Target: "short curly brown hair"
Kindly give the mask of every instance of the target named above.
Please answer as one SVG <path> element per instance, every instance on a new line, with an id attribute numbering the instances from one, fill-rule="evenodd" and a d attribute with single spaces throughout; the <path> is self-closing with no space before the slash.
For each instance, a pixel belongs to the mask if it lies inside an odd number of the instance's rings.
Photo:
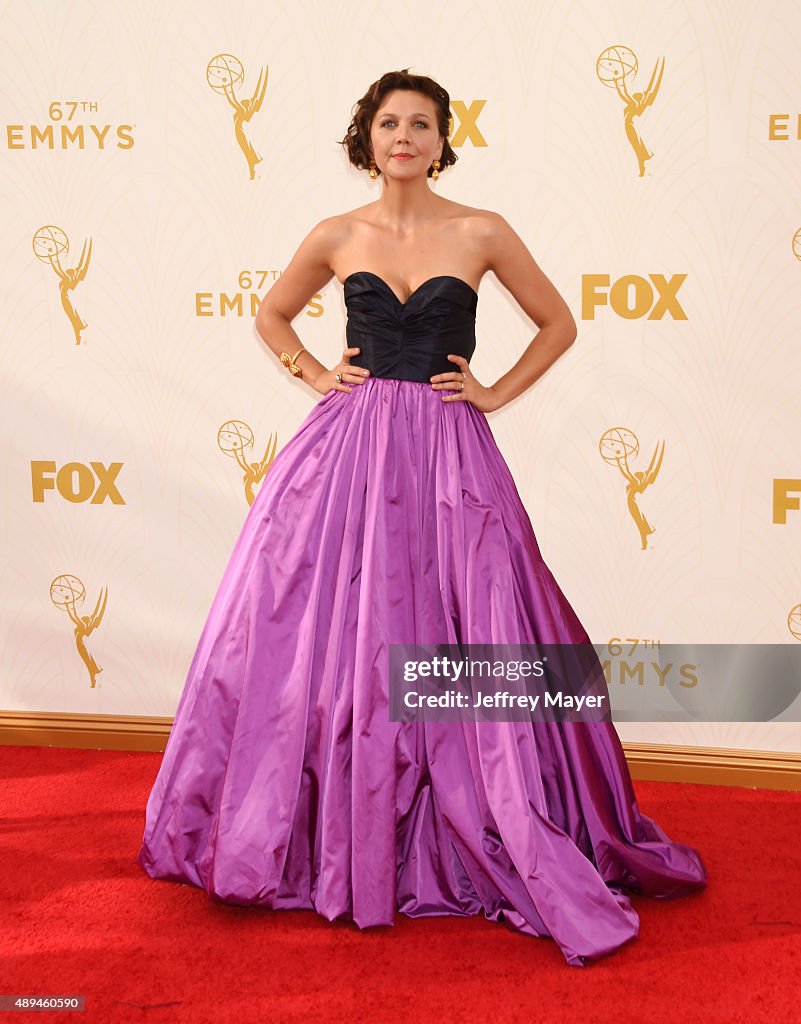
<path id="1" fill-rule="evenodd" d="M 450 100 L 448 92 L 430 77 L 412 74 L 406 69 L 386 73 L 371 85 L 356 105 L 354 115 L 344 138 L 339 142 L 346 150 L 350 163 L 360 170 L 366 169 L 371 165 L 370 126 L 386 95 L 395 90 L 407 90 L 421 93 L 433 99 L 437 112 L 438 133 L 444 138 L 442 154 L 440 158 L 440 171 L 456 162 L 458 158 L 447 139 L 450 133 Z M 429 167 L 427 174 L 431 176 L 433 168 Z"/>

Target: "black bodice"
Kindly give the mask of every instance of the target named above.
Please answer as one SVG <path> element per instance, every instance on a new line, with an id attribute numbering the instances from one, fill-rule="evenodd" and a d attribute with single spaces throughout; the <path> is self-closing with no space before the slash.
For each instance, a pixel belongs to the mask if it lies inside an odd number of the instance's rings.
<path id="1" fill-rule="evenodd" d="M 463 279 L 448 275 L 441 275 L 425 280 L 403 304 L 383 279 L 368 271 L 356 271 L 344 280 L 344 297 L 348 315 L 346 333 L 348 347 L 359 347 L 361 351 L 350 359 L 350 363 L 370 370 L 372 376 L 424 382 L 428 383 L 432 375 L 457 370 L 459 365 L 446 357 L 451 353 L 462 356 L 469 361 L 475 349 L 475 318 L 478 295 Z"/>

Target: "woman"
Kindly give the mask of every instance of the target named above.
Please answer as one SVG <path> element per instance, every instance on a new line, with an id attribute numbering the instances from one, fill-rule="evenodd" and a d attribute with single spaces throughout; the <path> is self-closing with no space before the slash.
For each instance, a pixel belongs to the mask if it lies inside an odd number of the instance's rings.
<path id="1" fill-rule="evenodd" d="M 569 964 L 580 966 L 618 948 L 638 932 L 638 918 L 625 891 L 670 898 L 704 888 L 707 873 L 697 851 L 670 839 L 638 809 L 622 749 L 612 723 L 390 721 L 388 647 L 393 644 L 591 643 L 541 557 L 531 524 L 484 415 L 524 392 L 574 341 L 577 329 L 569 309 L 510 226 L 497 214 L 448 201 L 432 192 L 428 181 L 457 160 L 448 142 L 449 95 L 431 79 L 402 71 L 386 74 L 361 99 L 344 143 L 352 163 L 383 179 L 379 200 L 316 225 L 262 303 L 255 323 L 268 346 L 300 380 L 324 396 L 275 459 L 238 537 L 195 653 L 152 795 L 139 862 L 151 876 L 191 882 L 226 903 L 315 910 L 330 920 L 343 915 L 362 927 L 392 924 L 397 909 L 410 916 L 483 914 L 527 935 L 554 937 Z M 541 329 L 516 365 L 488 387 L 471 372 L 478 283 L 490 269 Z M 335 274 L 344 285 L 348 345 L 339 364 L 329 370 L 305 349 L 290 323 Z"/>

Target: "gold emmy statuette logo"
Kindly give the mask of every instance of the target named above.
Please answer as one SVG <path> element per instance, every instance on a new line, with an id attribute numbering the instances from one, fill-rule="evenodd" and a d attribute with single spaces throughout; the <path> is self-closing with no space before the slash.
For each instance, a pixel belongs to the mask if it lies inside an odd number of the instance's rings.
<path id="1" fill-rule="evenodd" d="M 236 56 L 229 54 L 218 54 L 209 61 L 206 70 L 207 82 L 214 91 L 223 94 L 233 109 L 233 119 L 235 136 L 248 164 L 251 180 L 255 179 L 255 167 L 263 159 L 257 153 L 244 131 L 244 123 L 249 121 L 260 109 L 264 98 L 268 76 L 268 66 L 261 69 L 255 90 L 250 98 L 238 99 L 235 89 L 244 82 L 244 71 L 242 63 Z"/>
<path id="2" fill-rule="evenodd" d="M 642 551 L 646 549 L 648 536 L 656 530 L 637 506 L 637 498 L 656 479 L 662 462 L 664 451 L 664 442 L 657 444 L 647 470 L 638 472 L 632 471 L 629 465 L 629 459 L 636 457 L 639 452 L 639 441 L 633 432 L 622 426 L 608 429 L 602 436 L 599 443 L 599 451 L 605 462 L 610 465 L 616 465 L 626 481 L 626 498 L 628 510 L 640 534 Z"/>
<path id="3" fill-rule="evenodd" d="M 260 462 L 248 463 L 245 453 L 254 447 L 254 434 L 249 425 L 242 421 L 231 420 L 224 423 L 218 430 L 218 446 L 225 455 L 236 460 L 243 472 L 243 478 L 246 499 L 249 506 L 253 504 L 255 496 L 253 487 L 262 481 L 275 457 L 277 441 L 277 435 L 270 434 L 264 454 Z"/>
<path id="4" fill-rule="evenodd" d="M 56 607 L 66 611 L 75 626 L 74 633 L 77 650 L 89 673 L 92 688 L 96 687 L 96 677 L 102 670 L 86 647 L 86 638 L 102 623 L 107 601 L 107 587 L 102 588 L 93 612 L 89 615 L 78 616 L 76 605 L 85 599 L 85 588 L 80 579 L 70 574 L 62 574 L 53 579 L 50 585 L 50 597 Z"/>
<path id="5" fill-rule="evenodd" d="M 626 136 L 633 149 L 637 159 L 640 177 L 644 175 L 646 161 L 652 158 L 654 154 L 648 148 L 640 135 L 634 122 L 634 117 L 640 117 L 653 102 L 659 90 L 664 70 L 664 57 L 657 61 L 646 89 L 642 92 L 630 92 L 627 83 L 627 78 L 632 79 L 636 77 L 638 70 L 637 57 L 630 48 L 622 45 L 614 45 L 605 49 L 596 60 L 596 73 L 599 79 L 605 86 L 615 89 L 624 105 L 623 116 Z"/>
<path id="6" fill-rule="evenodd" d="M 33 249 L 37 258 L 50 265 L 59 280 L 59 288 L 62 306 L 73 327 L 76 345 L 81 343 L 81 333 L 87 326 L 86 322 L 81 318 L 73 306 L 69 294 L 85 277 L 89 266 L 92 246 L 91 238 L 84 244 L 78 264 L 72 268 L 62 267 L 62 259 L 66 257 L 69 251 L 69 241 L 64 231 L 57 226 L 47 225 L 38 229 L 33 238 Z"/>
<path id="7" fill-rule="evenodd" d="M 789 630 L 796 640 L 801 640 L 801 603 L 792 608 L 788 614 L 787 623 Z"/>

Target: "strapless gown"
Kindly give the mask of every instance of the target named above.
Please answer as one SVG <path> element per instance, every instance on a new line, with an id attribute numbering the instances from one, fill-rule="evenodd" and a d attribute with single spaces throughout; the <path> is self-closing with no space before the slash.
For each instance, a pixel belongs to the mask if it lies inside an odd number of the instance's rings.
<path id="1" fill-rule="evenodd" d="M 279 909 L 311 909 L 330 920 L 342 917 L 361 928 L 393 924 L 396 911 L 414 917 L 482 914 L 528 936 L 553 937 L 570 965 L 579 966 L 614 951 L 639 933 L 632 893 L 664 898 L 688 895 L 706 885 L 706 870 L 697 850 L 670 838 L 639 809 L 617 732 L 609 722 L 391 722 L 388 705 L 389 643 L 591 643 L 540 554 L 533 527 L 484 415 L 467 401 L 445 403 L 428 378 L 455 367 L 446 354 L 474 354 L 477 293 L 460 278 L 444 275 L 426 280 L 404 304 L 381 277 L 359 270 L 344 281 L 348 344 L 362 349 L 352 362 L 372 370 L 366 383 L 324 395 L 277 455 L 247 515 L 200 635 L 148 805 L 138 864 L 153 878 L 192 883 L 224 903 Z"/>

